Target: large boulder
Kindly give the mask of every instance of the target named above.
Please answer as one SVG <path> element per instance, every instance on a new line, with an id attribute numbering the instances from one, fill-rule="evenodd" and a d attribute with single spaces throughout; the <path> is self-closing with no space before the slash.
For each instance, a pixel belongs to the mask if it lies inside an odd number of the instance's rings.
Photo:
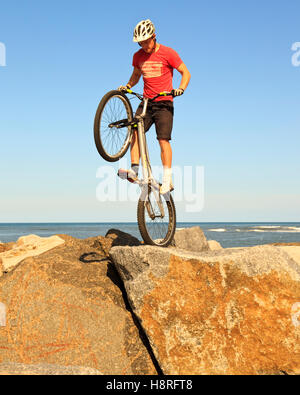
<path id="1" fill-rule="evenodd" d="M 3 272 L 8 272 L 12 270 L 16 265 L 26 258 L 33 256 L 37 256 L 43 253 L 64 243 L 64 240 L 58 236 L 54 235 L 49 237 L 42 237 L 35 235 L 27 235 L 19 238 L 16 243 L 9 243 L 0 245 L 0 277 Z"/>
<path id="2" fill-rule="evenodd" d="M 172 244 L 175 247 L 181 249 L 198 252 L 201 251 L 205 251 L 209 250 L 209 245 L 207 241 L 203 231 L 198 225 L 193 227 L 185 228 L 176 230 Z"/>
<path id="3" fill-rule="evenodd" d="M 274 246 L 259 246 L 246 248 L 194 253 L 172 248 L 162 248 L 150 246 L 138 247 L 113 247 L 109 253 L 118 271 L 124 282 L 130 305 L 140 321 L 147 335 L 161 369 L 166 374 L 289 374 L 300 374 L 300 322 L 296 321 L 295 311 L 300 298 L 300 265 L 284 251 Z"/>
<path id="4" fill-rule="evenodd" d="M 136 319 L 128 309 L 123 293 L 123 286 L 107 255 L 113 240 L 99 236 L 99 237 L 82 240 L 59 234 L 64 243 L 40 255 L 26 258 L 11 270 L 0 278 L 0 300 L 6 308 L 6 316 L 4 325 L 0 327 L 0 371 L 9 372 L 17 371 L 30 372 L 60 371 L 64 373 L 71 372 L 98 372 L 102 374 L 157 374 L 141 330 L 135 321 Z"/>

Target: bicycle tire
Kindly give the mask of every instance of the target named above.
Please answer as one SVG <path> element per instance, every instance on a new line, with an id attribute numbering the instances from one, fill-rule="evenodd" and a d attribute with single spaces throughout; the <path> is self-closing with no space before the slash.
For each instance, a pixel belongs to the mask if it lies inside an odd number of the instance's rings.
<path id="1" fill-rule="evenodd" d="M 119 91 L 113 90 L 104 95 L 99 104 L 94 119 L 94 138 L 96 147 L 102 158 L 110 162 L 115 162 L 126 154 L 131 140 L 131 127 L 129 126 L 119 129 L 115 127 L 110 127 L 107 125 L 122 119 L 127 119 L 130 123 L 133 119 L 133 111 L 129 100 L 126 95 Z"/>
<path id="2" fill-rule="evenodd" d="M 140 232 L 145 244 L 153 245 L 162 247 L 166 247 L 171 244 L 173 239 L 176 228 L 176 211 L 174 201 L 171 194 L 165 195 L 160 195 L 163 200 L 166 204 L 168 212 L 168 217 L 167 228 L 162 226 L 162 223 L 158 223 L 157 228 L 153 221 L 147 224 L 146 217 L 148 215 L 146 206 L 146 202 L 152 192 L 148 192 L 146 198 L 142 194 L 138 202 L 137 211 L 137 216 L 138 224 Z M 155 238 L 154 233 L 149 231 L 152 225 L 154 230 L 158 232 L 156 233 L 158 236 L 160 226 L 165 229 L 165 232 L 162 228 L 163 233 L 166 233 L 164 237 L 162 233 L 161 234 L 162 238 Z"/>

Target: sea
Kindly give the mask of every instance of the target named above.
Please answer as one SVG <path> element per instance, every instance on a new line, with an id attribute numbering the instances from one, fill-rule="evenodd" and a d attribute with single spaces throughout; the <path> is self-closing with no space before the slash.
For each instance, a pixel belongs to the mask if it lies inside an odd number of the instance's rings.
<path id="1" fill-rule="evenodd" d="M 203 231 L 208 240 L 217 240 L 224 248 L 250 246 L 274 243 L 283 243 L 300 242 L 300 222 L 247 222 L 177 222 L 177 229 L 181 229 L 194 226 L 199 226 Z M 0 242 L 4 243 L 15 241 L 20 237 L 26 235 L 33 234 L 44 237 L 59 234 L 66 234 L 81 239 L 100 235 L 104 236 L 108 230 L 113 228 L 129 233 L 141 240 L 137 223 L 117 222 L 109 223 L 104 223 L 0 223 Z"/>

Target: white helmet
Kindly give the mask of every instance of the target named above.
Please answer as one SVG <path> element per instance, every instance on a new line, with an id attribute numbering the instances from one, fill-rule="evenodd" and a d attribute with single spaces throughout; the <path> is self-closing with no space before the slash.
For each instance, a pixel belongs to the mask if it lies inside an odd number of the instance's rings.
<path id="1" fill-rule="evenodd" d="M 155 28 L 151 20 L 147 19 L 148 20 L 143 20 L 139 22 L 136 26 L 134 30 L 133 40 L 134 42 L 138 42 L 146 40 L 151 37 L 152 37 L 155 32 Z"/>

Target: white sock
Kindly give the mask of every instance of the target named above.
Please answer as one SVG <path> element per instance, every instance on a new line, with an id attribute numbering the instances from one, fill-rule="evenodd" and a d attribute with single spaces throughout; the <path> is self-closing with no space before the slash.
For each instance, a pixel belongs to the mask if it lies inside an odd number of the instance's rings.
<path id="1" fill-rule="evenodd" d="M 170 183 L 172 179 L 172 168 L 164 167 L 163 179 L 163 183 Z"/>

